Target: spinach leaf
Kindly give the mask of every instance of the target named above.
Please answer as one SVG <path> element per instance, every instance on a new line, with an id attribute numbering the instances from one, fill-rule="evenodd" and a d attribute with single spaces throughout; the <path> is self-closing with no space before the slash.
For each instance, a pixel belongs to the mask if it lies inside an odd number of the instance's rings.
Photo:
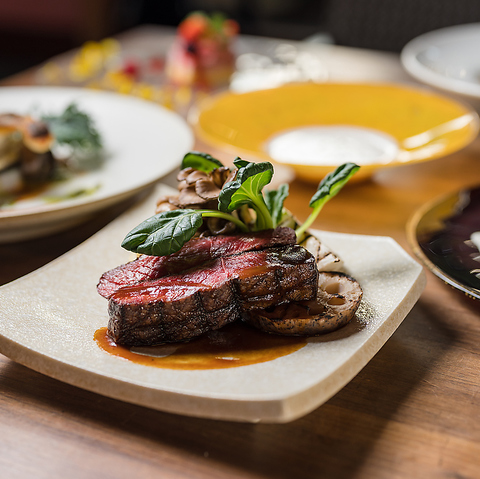
<path id="1" fill-rule="evenodd" d="M 328 174 L 320 183 L 316 192 L 310 200 L 309 206 L 313 208 L 312 212 L 305 222 L 296 230 L 297 238 L 300 243 L 305 232 L 313 223 L 326 202 L 335 196 L 358 170 L 360 167 L 353 163 L 346 163 L 341 165 L 334 171 Z"/>
<path id="2" fill-rule="evenodd" d="M 337 168 L 336 170 L 328 174 L 320 183 L 316 192 L 310 201 L 309 206 L 316 209 L 319 205 L 322 205 L 335 196 L 358 170 L 360 167 L 353 163 L 345 163 Z"/>
<path id="3" fill-rule="evenodd" d="M 201 210 L 183 209 L 163 212 L 153 216 L 143 222 L 128 233 L 122 243 L 122 247 L 130 251 L 137 253 L 159 256 L 167 255 L 178 251 L 186 242 L 192 238 L 203 222 Z"/>
<path id="4" fill-rule="evenodd" d="M 181 165 L 181 169 L 189 167 L 202 171 L 206 173 L 209 173 L 215 169 L 224 166 L 220 161 L 210 155 L 209 154 L 195 151 L 191 151 L 185 155 L 182 161 Z"/>

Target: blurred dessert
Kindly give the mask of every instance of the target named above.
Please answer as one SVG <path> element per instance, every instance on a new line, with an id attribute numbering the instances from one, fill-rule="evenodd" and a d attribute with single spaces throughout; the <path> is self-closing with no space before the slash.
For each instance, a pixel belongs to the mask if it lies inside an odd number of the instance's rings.
<path id="1" fill-rule="evenodd" d="M 170 82 L 178 86 L 189 86 L 207 89 L 212 89 L 227 85 L 234 70 L 235 57 L 232 48 L 232 44 L 239 30 L 238 24 L 233 20 L 225 18 L 223 14 L 214 14 L 210 15 L 200 12 L 194 12 L 187 16 L 178 27 L 176 37 L 167 56 L 166 69 L 166 75 Z"/>

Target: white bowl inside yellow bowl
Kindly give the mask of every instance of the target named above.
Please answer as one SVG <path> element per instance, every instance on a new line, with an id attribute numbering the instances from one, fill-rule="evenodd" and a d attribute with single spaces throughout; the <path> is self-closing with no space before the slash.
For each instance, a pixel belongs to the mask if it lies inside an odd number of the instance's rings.
<path id="1" fill-rule="evenodd" d="M 252 161 L 271 161 L 290 166 L 299 178 L 317 182 L 340 164 L 351 161 L 362 166 L 354 178 L 358 180 L 369 177 L 379 168 L 433 159 L 453 153 L 470 143 L 478 134 L 480 122 L 477 113 L 470 107 L 428 90 L 398 84 L 298 83 L 271 89 L 242 93 L 226 92 L 202 101 L 192 111 L 189 119 L 198 136 L 206 143 Z"/>

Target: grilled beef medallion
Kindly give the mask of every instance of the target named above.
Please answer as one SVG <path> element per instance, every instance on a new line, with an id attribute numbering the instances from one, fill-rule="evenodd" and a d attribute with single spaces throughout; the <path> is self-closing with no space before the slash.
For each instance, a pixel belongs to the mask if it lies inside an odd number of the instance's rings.
<path id="1" fill-rule="evenodd" d="M 142 346 L 187 340 L 210 330 L 218 329 L 227 324 L 239 319 L 249 310 L 262 309 L 289 302 L 315 299 L 318 283 L 318 272 L 313 255 L 299 245 L 288 245 L 268 248 L 258 251 L 248 251 L 212 260 L 178 274 L 121 288 L 111 294 L 108 307 L 110 319 L 108 325 L 109 333 L 116 343 L 128 346 Z"/>
<path id="2" fill-rule="evenodd" d="M 238 235 L 224 235 L 194 238 L 184 245 L 181 250 L 176 253 L 166 256 L 157 256 L 143 255 L 133 261 L 106 272 L 102 275 L 97 286 L 97 290 L 100 295 L 108 299 L 117 290 L 122 287 L 129 286 L 145 281 L 154 280 L 168 275 L 179 274 L 186 270 L 217 258 L 225 257 L 247 251 L 260 250 L 271 247 L 287 245 L 296 243 L 296 236 L 293 229 L 284 227 L 278 227 L 273 230 L 265 230 L 253 233 Z"/>

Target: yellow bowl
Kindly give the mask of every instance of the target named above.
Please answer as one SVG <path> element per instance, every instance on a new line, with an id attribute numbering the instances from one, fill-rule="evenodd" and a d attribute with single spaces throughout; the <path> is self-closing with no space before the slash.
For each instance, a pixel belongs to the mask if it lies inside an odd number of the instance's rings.
<path id="1" fill-rule="evenodd" d="M 357 129 L 376 133 L 390 139 L 396 146 L 396 151 L 390 158 L 377 161 L 366 160 L 357 174 L 356 179 L 368 178 L 377 168 L 393 166 L 438 158 L 457 151 L 473 141 L 479 130 L 479 119 L 477 113 L 471 108 L 446 97 L 421 88 L 392 84 L 303 83 L 286 85 L 278 88 L 242 93 L 227 92 L 204 100 L 193 109 L 189 119 L 199 138 L 206 143 L 235 155 L 254 161 L 272 161 L 290 166 L 301 179 L 317 182 L 341 163 L 352 160 L 343 155 L 341 160 L 329 162 L 327 158 L 318 163 L 311 159 L 303 164 L 301 157 L 291 161 L 274 157 L 269 153 L 272 140 L 288 132 L 320 129 L 336 127 Z"/>

